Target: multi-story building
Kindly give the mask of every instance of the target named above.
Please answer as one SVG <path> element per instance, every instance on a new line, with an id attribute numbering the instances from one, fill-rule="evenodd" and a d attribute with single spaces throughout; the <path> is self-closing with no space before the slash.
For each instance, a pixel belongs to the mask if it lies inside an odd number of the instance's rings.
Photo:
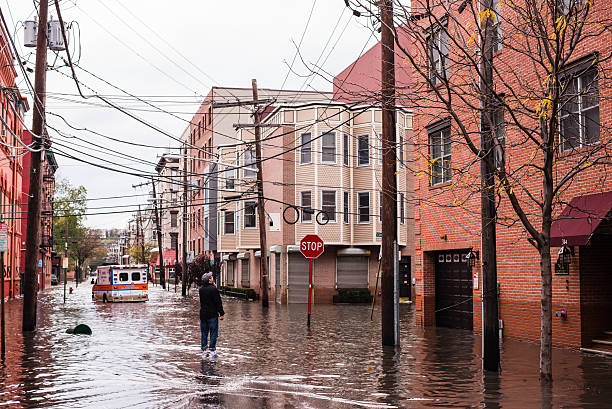
<path id="1" fill-rule="evenodd" d="M 181 228 L 180 221 L 180 204 L 178 200 L 181 194 L 180 188 L 181 184 L 179 169 L 179 159 L 170 154 L 166 154 L 161 156 L 156 167 L 156 170 L 159 176 L 156 193 L 158 200 L 158 209 L 162 234 L 161 238 L 162 244 L 161 255 L 163 258 L 166 271 L 165 277 L 172 277 L 174 273 L 174 266 L 178 260 L 180 260 L 178 249 L 179 232 Z M 154 244 L 158 244 L 157 237 Z"/>
<path id="2" fill-rule="evenodd" d="M 188 229 L 187 250 L 196 256 L 200 254 L 207 254 L 214 257 L 217 251 L 218 241 L 216 237 L 217 219 L 216 203 L 222 199 L 226 177 L 217 166 L 224 166 L 217 163 L 219 156 L 217 150 L 221 147 L 238 141 L 233 124 L 252 122 L 252 105 L 241 105 L 240 102 L 252 101 L 252 88 L 231 88 L 213 87 L 183 133 L 183 157 L 188 158 L 187 166 L 189 178 L 188 213 Z M 258 95 L 260 100 L 269 102 L 331 100 L 331 94 L 308 91 L 273 90 L 261 88 Z M 182 174 L 184 162 L 180 162 L 178 173 Z M 181 254 L 182 232 L 179 241 L 179 254 Z M 236 162 L 234 158 L 230 163 Z M 180 192 L 180 198 L 184 195 Z"/>
<path id="3" fill-rule="evenodd" d="M 0 148 L 2 159 L 0 163 L 0 213 L 8 227 L 9 250 L 4 255 L 6 269 L 5 276 L 5 294 L 11 298 L 20 293 L 20 271 L 22 271 L 21 254 L 22 243 L 25 239 L 25 231 L 20 220 L 21 203 L 27 200 L 27 195 L 22 195 L 22 181 L 25 174 L 29 178 L 29 168 L 25 170 L 22 154 L 26 150 L 21 142 L 24 138 L 24 126 L 23 122 L 25 113 L 29 108 L 27 100 L 19 92 L 16 85 L 17 72 L 14 67 L 15 58 L 11 51 L 9 40 L 4 29 L 0 29 L 0 105 L 1 109 L 0 116 Z"/>
<path id="4" fill-rule="evenodd" d="M 325 101 L 279 104 L 265 116 L 262 137 L 264 189 L 268 249 L 259 249 L 259 223 L 256 209 L 257 199 L 255 187 L 255 151 L 252 130 L 242 129 L 238 134 L 239 142 L 218 149 L 224 163 L 237 163 L 240 168 L 236 171 L 230 166 L 225 179 L 236 183 L 226 184 L 225 191 L 233 191 L 237 200 L 219 203 L 219 251 L 223 257 L 223 284 L 260 291 L 259 257 L 266 253 L 269 258 L 270 298 L 280 303 L 306 303 L 309 267 L 308 262 L 299 251 L 299 242 L 306 234 L 318 234 L 325 243 L 325 253 L 314 262 L 314 302 L 331 303 L 340 290 L 365 290 L 374 295 L 381 239 L 382 111 L 370 105 L 350 105 L 345 103 Z M 404 159 L 408 153 L 406 141 L 411 135 L 412 118 L 409 112 L 400 108 L 397 112 L 398 157 L 397 172 L 398 200 L 398 242 L 402 256 L 400 263 L 403 270 L 409 269 L 412 253 L 408 206 L 412 198 L 411 176 L 404 165 Z M 410 280 L 401 287 L 405 296 L 410 297 Z"/>
<path id="5" fill-rule="evenodd" d="M 41 192 L 42 196 L 41 201 L 41 227 L 40 232 L 41 236 L 39 254 L 37 266 L 39 281 L 39 290 L 48 287 L 51 283 L 51 276 L 53 265 L 52 259 L 53 235 L 53 200 L 55 177 L 55 173 L 59 167 L 52 152 L 45 151 L 42 157 L 42 170 L 43 174 Z M 21 203 L 21 214 L 27 215 L 29 190 L 30 165 L 31 155 L 29 151 L 23 155 L 22 193 L 24 198 Z M 20 280 L 23 276 L 25 263 L 25 248 L 27 225 L 27 218 L 21 218 L 21 227 L 23 235 L 20 258 L 21 258 L 20 269 Z M 29 131 L 23 130 L 23 142 L 29 145 L 32 141 L 32 135 Z"/>
<path id="6" fill-rule="evenodd" d="M 553 223 L 551 232 L 543 231 L 541 240 L 550 239 L 551 248 L 541 247 L 544 259 L 550 256 L 552 267 L 552 345 L 568 347 L 589 346 L 593 338 L 612 328 L 609 317 L 612 312 L 612 277 L 609 273 L 612 244 L 612 185 L 610 181 L 610 112 L 607 99 L 612 38 L 607 30 L 599 31 L 605 8 L 592 12 L 581 3 L 538 3 L 539 27 L 523 14 L 520 2 L 509 7 L 497 6 L 491 16 L 495 22 L 493 48 L 495 111 L 483 111 L 476 91 L 479 87 L 477 68 L 480 57 L 467 64 L 468 56 L 476 56 L 480 38 L 477 28 L 462 36 L 466 27 L 480 27 L 473 14 L 458 3 L 441 3 L 434 6 L 417 0 L 411 7 L 429 11 L 426 18 L 405 27 L 414 40 L 411 48 L 416 65 L 415 86 L 419 91 L 414 107 L 414 143 L 417 154 L 415 188 L 418 205 L 415 210 L 416 290 L 416 315 L 418 324 L 467 328 L 479 332 L 482 328 L 483 282 L 481 260 L 472 261 L 482 252 L 480 187 L 480 163 L 468 146 L 467 135 L 476 148 L 480 147 L 481 117 L 487 118 L 496 138 L 494 166 L 510 176 L 507 191 L 498 174 L 491 189 L 496 190 L 497 232 L 496 243 L 499 316 L 504 337 L 540 342 L 543 298 L 542 282 L 550 278 L 541 273 L 539 245 L 525 225 L 527 221 L 539 232 L 544 226 L 545 199 L 550 193 L 555 195 L 551 207 Z M 549 121 L 554 130 L 542 139 L 540 131 L 553 111 L 549 108 L 558 95 L 562 95 L 558 121 Z M 552 148 L 548 152 L 554 160 L 552 173 L 548 175 L 543 167 L 546 156 L 542 150 L 550 139 Z M 554 13 L 563 26 L 551 22 L 545 23 Z M 545 175 L 551 182 L 554 190 L 544 187 Z M 548 49 L 548 44 L 555 44 L 562 28 L 561 43 Z M 523 209 L 522 220 L 517 215 L 517 208 Z M 541 36 L 541 28 L 551 33 Z M 555 50 L 562 50 L 558 60 Z M 570 10 L 573 17 L 565 19 Z"/>

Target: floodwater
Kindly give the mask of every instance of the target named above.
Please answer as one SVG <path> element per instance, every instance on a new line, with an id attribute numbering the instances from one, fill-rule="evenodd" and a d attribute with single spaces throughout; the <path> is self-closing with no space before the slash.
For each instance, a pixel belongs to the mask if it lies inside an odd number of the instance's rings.
<path id="1" fill-rule="evenodd" d="M 62 288 L 56 287 L 39 294 L 38 329 L 35 334 L 24 337 L 21 333 L 21 300 L 10 300 L 7 305 L 7 362 L 0 370 L 0 406 L 18 407 L 183 408 L 201 407 L 222 408 L 355 408 L 488 407 L 494 408 L 569 407 L 608 407 L 612 401 L 612 359 L 564 350 L 554 350 L 555 379 L 551 389 L 541 389 L 538 379 L 538 347 L 527 343 L 504 341 L 502 355 L 503 374 L 482 374 L 479 337 L 467 331 L 442 329 L 421 329 L 414 324 L 412 305 L 402 305 L 401 349 L 381 348 L 379 309 L 371 322 L 369 307 L 360 305 L 314 306 L 311 331 L 306 330 L 306 306 L 272 306 L 263 312 L 260 304 L 225 298 L 226 319 L 220 323 L 219 360 L 202 359 L 200 351 L 197 291 L 184 300 L 180 295 L 152 287 L 149 302 L 137 304 L 104 304 L 91 302 L 91 285 L 83 284 L 62 304 Z M 84 322 L 92 328 L 94 335 L 68 335 L 65 330 Z"/>

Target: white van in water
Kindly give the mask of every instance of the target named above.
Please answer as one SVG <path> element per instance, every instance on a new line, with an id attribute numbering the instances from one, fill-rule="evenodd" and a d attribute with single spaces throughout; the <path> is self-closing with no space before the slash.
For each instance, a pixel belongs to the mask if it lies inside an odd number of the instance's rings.
<path id="1" fill-rule="evenodd" d="M 148 266 L 144 264 L 137 265 L 121 265 L 101 266 L 97 268 L 97 280 L 92 289 L 92 299 L 107 302 L 127 302 L 148 301 Z"/>

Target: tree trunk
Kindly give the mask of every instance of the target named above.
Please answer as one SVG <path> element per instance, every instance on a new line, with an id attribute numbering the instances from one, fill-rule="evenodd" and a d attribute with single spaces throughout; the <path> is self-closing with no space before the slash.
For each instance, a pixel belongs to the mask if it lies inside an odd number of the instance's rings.
<path id="1" fill-rule="evenodd" d="M 549 239 L 548 243 L 540 249 L 541 287 L 541 338 L 540 361 L 540 379 L 547 381 L 552 381 L 552 272 Z"/>

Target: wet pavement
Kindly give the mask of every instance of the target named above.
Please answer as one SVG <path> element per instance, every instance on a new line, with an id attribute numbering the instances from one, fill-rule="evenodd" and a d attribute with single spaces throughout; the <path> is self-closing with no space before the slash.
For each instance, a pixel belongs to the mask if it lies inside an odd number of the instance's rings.
<path id="1" fill-rule="evenodd" d="M 372 323 L 369 318 L 369 307 L 361 305 L 314 306 L 311 331 L 306 330 L 306 306 L 272 306 L 263 312 L 260 304 L 225 298 L 226 319 L 220 323 L 219 360 L 202 359 L 200 349 L 197 292 L 188 298 L 153 287 L 150 291 L 150 302 L 137 304 L 104 304 L 91 302 L 91 285 L 83 284 L 62 304 L 62 288 L 56 287 L 39 294 L 38 329 L 34 336 L 21 335 L 21 300 L 10 300 L 7 305 L 7 364 L 0 368 L 0 406 L 19 407 L 189 408 L 193 407 L 262 408 L 335 408 L 506 407 L 510 408 L 535 407 L 610 407 L 612 400 L 612 359 L 565 350 L 554 350 L 555 379 L 551 389 L 541 389 L 538 379 L 538 346 L 527 343 L 504 341 L 502 355 L 503 374 L 482 374 L 479 337 L 467 331 L 416 327 L 412 305 L 402 305 L 401 349 L 380 347 L 380 322 L 378 309 Z M 92 328 L 93 336 L 69 335 L 65 330 L 84 322 Z"/>

